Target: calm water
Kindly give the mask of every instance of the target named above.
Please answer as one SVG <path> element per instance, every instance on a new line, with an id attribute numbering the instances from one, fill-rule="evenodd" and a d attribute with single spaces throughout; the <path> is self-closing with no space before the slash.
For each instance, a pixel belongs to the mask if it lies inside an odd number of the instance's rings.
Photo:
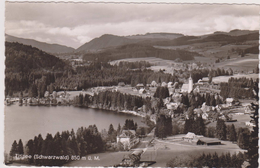
<path id="1" fill-rule="evenodd" d="M 103 128 L 104 129 L 108 130 L 110 124 L 112 123 L 115 129 L 117 129 L 118 124 L 123 125 L 126 119 L 133 119 L 138 125 L 142 124 L 141 121 L 143 118 L 127 114 L 110 111 L 93 109 L 85 108 L 78 108 L 71 106 L 43 107 L 45 106 L 37 107 L 39 106 L 19 106 L 16 104 L 9 106 L 5 106 L 5 151 L 9 153 L 12 144 L 15 139 L 18 143 L 19 139 L 22 139 L 24 146 L 28 140 L 32 139 L 40 133 L 42 134 L 43 138 L 45 138 L 46 134 L 50 132 L 53 136 L 57 131 L 62 131 L 74 129 L 75 133 L 80 126 L 87 127 L 90 125 L 96 124 L 100 132 Z"/>

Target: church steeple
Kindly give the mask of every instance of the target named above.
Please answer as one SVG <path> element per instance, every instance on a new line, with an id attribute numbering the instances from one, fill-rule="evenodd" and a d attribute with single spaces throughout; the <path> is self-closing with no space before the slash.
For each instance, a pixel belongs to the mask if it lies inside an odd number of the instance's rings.
<path id="1" fill-rule="evenodd" d="M 191 76 L 191 72 L 190 75 L 189 80 L 189 84 L 188 93 L 190 93 L 193 89 L 193 80 Z"/>

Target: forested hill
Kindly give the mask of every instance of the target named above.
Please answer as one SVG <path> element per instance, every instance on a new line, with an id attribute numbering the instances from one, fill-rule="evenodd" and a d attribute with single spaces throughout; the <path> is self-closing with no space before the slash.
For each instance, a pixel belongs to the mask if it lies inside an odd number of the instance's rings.
<path id="1" fill-rule="evenodd" d="M 105 34 L 86 43 L 81 46 L 77 49 L 76 48 L 76 52 L 80 52 L 97 51 L 105 49 L 112 47 L 116 47 L 129 44 L 140 43 L 138 42 L 142 43 L 142 42 L 146 43 L 150 41 L 173 40 L 171 39 L 173 39 L 184 36 L 182 34 L 170 33 L 148 33 L 144 35 L 120 36 L 118 36 L 109 34 Z"/>
<path id="2" fill-rule="evenodd" d="M 29 94 L 34 90 L 38 91 L 38 95 L 42 97 L 47 88 L 50 84 L 55 82 L 56 79 L 65 75 L 65 78 L 67 73 L 72 68 L 60 59 L 54 56 L 40 50 L 31 46 L 24 45 L 19 43 L 12 43 L 6 42 L 5 44 L 6 48 L 5 53 L 6 57 L 5 62 L 6 67 L 5 72 L 5 95 L 11 96 L 15 93 L 22 91 L 29 92 Z M 32 93 L 31 96 L 36 97 Z"/>
<path id="3" fill-rule="evenodd" d="M 129 39 L 125 37 L 118 36 L 107 34 L 105 34 L 98 38 L 96 38 L 87 43 L 86 43 L 78 48 L 77 50 L 76 48 L 76 52 L 94 51 L 98 51 L 98 50 L 107 48 L 112 47 L 121 46 L 119 45 L 124 45 L 137 42 L 133 39 Z"/>
<path id="4" fill-rule="evenodd" d="M 223 45 L 226 44 L 237 44 L 247 42 L 245 41 L 259 40 L 259 33 L 254 31 L 250 32 L 248 33 L 250 34 L 245 34 L 234 36 L 236 35 L 231 35 L 227 33 L 226 34 L 222 33 L 216 33 L 208 35 L 202 36 L 185 36 L 177 38 L 173 40 L 158 41 L 150 42 L 151 45 L 164 46 L 174 46 L 185 45 L 189 45 L 197 43 L 208 43 L 217 42 Z"/>
<path id="5" fill-rule="evenodd" d="M 133 44 L 130 44 L 122 46 L 111 49 L 106 50 L 102 52 L 96 53 L 89 53 L 84 55 L 83 59 L 86 61 L 92 61 L 97 59 L 101 60 L 105 62 L 107 61 L 111 61 L 120 59 L 131 58 L 152 57 L 162 58 L 163 59 L 170 60 L 174 60 L 178 58 L 182 60 L 193 60 L 195 56 L 199 56 L 200 54 L 199 53 L 182 50 L 171 50 L 155 48 L 155 47 L 147 45 Z"/>
<path id="6" fill-rule="evenodd" d="M 66 67 L 66 63 L 62 61 L 62 60 L 39 49 L 31 46 L 25 45 L 18 43 L 14 43 L 6 42 L 5 45 L 6 46 L 5 51 L 6 60 L 5 61 L 6 68 L 6 72 L 10 72 L 14 73 L 16 72 L 23 73 L 27 73 L 33 71 L 62 71 Z"/>
<path id="7" fill-rule="evenodd" d="M 5 37 L 5 41 L 10 42 L 16 42 L 21 43 L 25 45 L 30 45 L 44 51 L 48 53 L 54 54 L 63 53 L 69 53 L 74 51 L 75 49 L 71 47 L 68 47 L 63 45 L 55 44 L 51 44 L 43 42 L 40 42 L 32 39 L 28 39 L 20 38 L 12 36 L 6 34 Z"/>

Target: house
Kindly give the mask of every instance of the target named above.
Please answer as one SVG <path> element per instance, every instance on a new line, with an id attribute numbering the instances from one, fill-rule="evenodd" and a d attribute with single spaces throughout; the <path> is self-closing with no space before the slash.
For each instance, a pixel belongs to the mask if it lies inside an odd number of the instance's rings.
<path id="1" fill-rule="evenodd" d="M 132 148 L 135 145 L 139 143 L 139 138 L 136 137 L 136 133 L 135 130 L 123 130 L 121 134 L 118 136 L 117 137 L 117 143 L 122 143 L 123 147 L 124 150 L 128 150 Z"/>
<path id="2" fill-rule="evenodd" d="M 120 87 L 124 87 L 125 85 L 125 83 L 123 82 L 119 82 L 118 85 Z"/>
<path id="3" fill-rule="evenodd" d="M 164 87 L 168 86 L 167 85 L 167 83 L 166 82 L 162 82 L 161 86 Z"/>
<path id="4" fill-rule="evenodd" d="M 189 84 L 183 84 L 181 90 L 182 93 L 187 92 L 188 92 L 189 88 Z"/>
<path id="5" fill-rule="evenodd" d="M 151 82 L 151 87 L 157 87 L 158 84 L 154 81 Z"/>
<path id="6" fill-rule="evenodd" d="M 136 89 L 138 90 L 145 87 L 144 86 L 142 83 L 140 83 L 136 85 Z"/>
<path id="7" fill-rule="evenodd" d="M 182 140 L 188 142 L 192 143 L 193 142 L 197 142 L 198 141 L 198 137 L 200 137 L 191 132 L 189 132 L 184 136 L 183 135 Z"/>
<path id="8" fill-rule="evenodd" d="M 201 110 L 205 113 L 206 112 L 208 112 L 212 110 L 212 106 L 207 106 L 205 102 L 202 104 Z"/>
<path id="9" fill-rule="evenodd" d="M 172 88 L 173 84 L 173 82 L 168 82 L 167 86 L 168 88 Z"/>
<path id="10" fill-rule="evenodd" d="M 254 123 L 250 122 L 246 121 L 248 122 L 245 122 L 246 127 L 247 126 L 254 127 L 256 126 Z"/>
<path id="11" fill-rule="evenodd" d="M 171 109 L 169 110 L 173 109 L 177 109 L 177 107 L 178 107 L 180 103 L 168 102 L 170 103 L 166 103 L 166 105 L 167 109 Z"/>
<path id="12" fill-rule="evenodd" d="M 144 94 L 148 92 L 146 90 L 142 88 L 142 89 L 139 90 L 139 94 Z"/>
<path id="13" fill-rule="evenodd" d="M 188 142 L 193 143 L 193 142 L 197 144 L 198 145 L 220 145 L 221 143 L 221 141 L 217 139 L 213 138 L 208 138 L 201 135 L 195 135 L 194 133 L 190 132 L 189 132 L 183 137 L 182 138 L 183 140 Z"/>
<path id="14" fill-rule="evenodd" d="M 198 86 L 196 86 L 193 91 L 193 93 L 200 93 L 200 87 Z"/>
<path id="15" fill-rule="evenodd" d="M 252 108 L 251 105 L 247 105 L 245 108 L 245 114 L 251 114 L 255 112 Z"/>
<path id="16" fill-rule="evenodd" d="M 234 99 L 232 98 L 226 98 L 226 103 L 228 106 L 232 106 L 234 103 Z"/>
<path id="17" fill-rule="evenodd" d="M 124 155 L 122 162 L 121 161 L 120 166 L 127 167 L 137 167 L 139 166 L 140 158 L 141 160 L 141 155 L 143 152 L 143 150 L 137 150 L 132 153 L 127 155 Z"/>
<path id="18" fill-rule="evenodd" d="M 198 139 L 197 144 L 198 145 L 208 145 L 206 146 L 211 145 L 221 145 L 221 141 L 217 139 L 213 138 L 202 137 Z"/>
<path id="19" fill-rule="evenodd" d="M 135 88 L 133 88 L 133 91 L 135 92 L 139 91 Z"/>

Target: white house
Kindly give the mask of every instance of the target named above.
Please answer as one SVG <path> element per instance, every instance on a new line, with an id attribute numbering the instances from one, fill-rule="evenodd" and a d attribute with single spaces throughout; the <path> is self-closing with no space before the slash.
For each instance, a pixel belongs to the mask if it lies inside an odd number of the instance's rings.
<path id="1" fill-rule="evenodd" d="M 188 84 L 183 84 L 181 90 L 182 93 L 186 92 L 190 93 L 193 89 L 193 79 L 191 77 L 190 75 Z"/>
<path id="2" fill-rule="evenodd" d="M 232 98 L 226 98 L 226 103 L 228 106 L 232 106 L 234 102 L 234 99 Z"/>
<path id="3" fill-rule="evenodd" d="M 166 87 L 167 85 L 167 83 L 166 82 L 162 82 L 161 85 L 162 87 Z"/>
<path id="4" fill-rule="evenodd" d="M 134 135 L 136 134 L 135 130 L 123 130 L 121 134 L 118 136 L 117 137 L 117 143 L 121 142 L 123 145 L 124 150 L 128 150 L 132 148 L 132 147 L 138 143 L 139 143 L 139 138 L 138 138 Z"/>
<path id="5" fill-rule="evenodd" d="M 139 94 L 144 94 L 148 92 L 146 90 L 142 88 L 142 89 L 139 90 Z"/>
<path id="6" fill-rule="evenodd" d="M 157 83 L 154 81 L 152 81 L 151 84 L 152 87 L 157 87 Z"/>
<path id="7" fill-rule="evenodd" d="M 168 85 L 167 87 L 170 88 L 173 86 L 173 82 L 168 82 L 167 86 Z"/>
<path id="8" fill-rule="evenodd" d="M 245 114 L 250 114 L 255 112 L 250 105 L 249 105 L 245 107 Z"/>

